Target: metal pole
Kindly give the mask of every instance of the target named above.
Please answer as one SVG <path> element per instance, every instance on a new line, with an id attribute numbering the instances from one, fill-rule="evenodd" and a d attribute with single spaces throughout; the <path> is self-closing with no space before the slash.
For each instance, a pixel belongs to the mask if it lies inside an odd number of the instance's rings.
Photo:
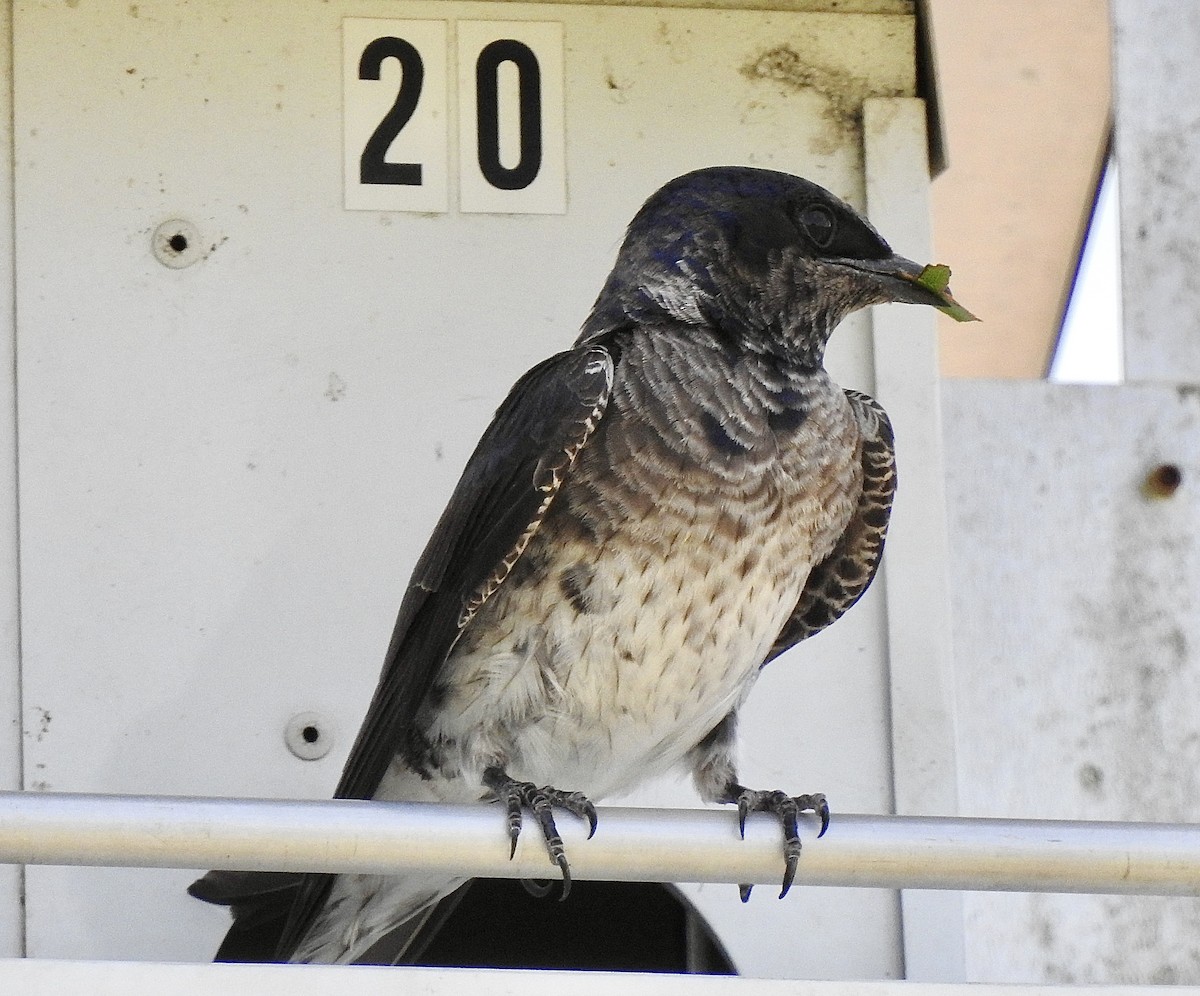
<path id="1" fill-rule="evenodd" d="M 0 863 L 399 873 L 406 870 L 445 871 L 476 877 L 556 877 L 532 819 L 511 862 L 503 818 L 495 807 L 412 803 L 284 801 L 0 792 Z M 948 889 L 1200 896 L 1200 827 L 1191 825 L 879 816 L 836 814 L 824 839 L 815 839 L 815 820 L 806 820 L 797 884 L 915 889 Z M 781 831 L 776 820 L 757 814 L 748 821 L 745 841 L 739 839 L 736 814 L 729 810 L 667 810 L 608 808 L 601 810 L 597 835 L 589 842 L 584 824 L 565 813 L 558 817 L 575 877 L 582 879 L 776 884 L 782 875 Z"/>

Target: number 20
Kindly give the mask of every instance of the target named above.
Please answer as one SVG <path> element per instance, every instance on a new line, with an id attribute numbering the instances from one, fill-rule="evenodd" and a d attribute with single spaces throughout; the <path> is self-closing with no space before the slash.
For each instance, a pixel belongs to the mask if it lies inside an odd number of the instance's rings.
<path id="1" fill-rule="evenodd" d="M 478 56 L 474 72 L 478 166 L 486 182 L 498 190 L 519 190 L 528 187 L 538 176 L 542 162 L 541 73 L 537 56 L 525 43 L 512 39 L 498 39 L 485 46 Z M 359 158 L 361 184 L 422 185 L 422 164 L 386 162 L 385 154 L 416 111 L 424 82 L 424 66 L 418 49 L 402 38 L 389 36 L 376 38 L 363 50 L 358 69 L 359 80 L 380 80 L 383 61 L 395 58 L 401 67 L 401 80 L 394 102 L 367 140 Z M 499 68 L 505 61 L 513 64 L 518 72 L 519 158 L 515 166 L 507 167 L 501 163 L 499 125 Z"/>

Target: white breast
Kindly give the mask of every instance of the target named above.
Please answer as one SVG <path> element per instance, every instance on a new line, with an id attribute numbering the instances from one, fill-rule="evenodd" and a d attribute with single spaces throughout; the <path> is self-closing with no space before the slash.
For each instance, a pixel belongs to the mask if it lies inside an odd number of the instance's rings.
<path id="1" fill-rule="evenodd" d="M 445 666 L 437 706 L 424 713 L 425 734 L 437 747 L 446 791 L 459 795 L 462 774 L 478 795 L 483 767 L 498 763 L 513 777 L 602 798 L 676 764 L 746 696 L 768 651 L 798 599 L 811 566 L 830 551 L 852 514 L 861 484 L 857 427 L 843 394 L 821 374 L 785 379 L 776 371 L 737 369 L 704 372 L 708 382 L 722 384 L 719 399 L 698 399 L 681 390 L 649 394 L 645 388 L 665 346 L 656 341 L 641 359 L 649 371 L 624 393 L 617 383 L 603 429 L 584 451 L 527 553 L 527 575 L 514 574 L 486 603 Z M 785 390 L 802 399 L 807 418 L 786 433 L 772 429 L 769 404 Z M 718 400 L 739 443 L 722 447 L 719 437 L 705 446 L 695 427 L 711 423 Z"/>

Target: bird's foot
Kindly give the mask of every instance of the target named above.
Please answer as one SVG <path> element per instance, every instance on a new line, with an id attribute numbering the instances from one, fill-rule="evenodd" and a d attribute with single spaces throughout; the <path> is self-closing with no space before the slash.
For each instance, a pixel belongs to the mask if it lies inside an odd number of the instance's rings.
<path id="1" fill-rule="evenodd" d="M 758 791 L 736 786 L 727 801 L 738 804 L 740 832 L 744 840 L 746 819 L 750 812 L 765 812 L 774 814 L 781 820 L 784 837 L 785 870 L 779 899 L 786 896 L 794 880 L 801 849 L 801 843 L 798 832 L 798 815 L 802 812 L 814 812 L 819 816 L 821 825 L 818 837 L 823 836 L 829 826 L 830 812 L 825 796 L 817 793 L 792 797 L 781 791 Z M 743 903 L 749 900 L 752 885 L 740 885 L 739 889 Z"/>
<path id="2" fill-rule="evenodd" d="M 551 862 L 561 869 L 563 887 L 560 899 L 565 899 L 569 893 L 571 884 L 570 870 L 563 842 L 554 820 L 553 807 L 558 806 L 589 822 L 589 839 L 597 829 L 597 812 L 591 801 L 580 792 L 568 792 L 547 786 L 539 787 L 532 783 L 513 780 L 501 768 L 491 767 L 484 772 L 483 782 L 506 808 L 509 835 L 511 844 L 510 859 L 514 855 L 522 824 L 523 808 L 529 808 L 538 820 Z"/>

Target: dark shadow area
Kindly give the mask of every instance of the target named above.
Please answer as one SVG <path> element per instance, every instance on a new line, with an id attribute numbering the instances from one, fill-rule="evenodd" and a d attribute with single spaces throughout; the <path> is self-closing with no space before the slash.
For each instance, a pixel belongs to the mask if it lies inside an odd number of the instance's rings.
<path id="1" fill-rule="evenodd" d="M 558 882 L 546 898 L 531 896 L 519 882 L 508 880 L 475 880 L 416 963 L 437 966 L 624 971 L 736 975 L 733 964 L 712 929 L 678 889 L 658 884 L 575 881 L 567 900 L 558 902 Z"/>

